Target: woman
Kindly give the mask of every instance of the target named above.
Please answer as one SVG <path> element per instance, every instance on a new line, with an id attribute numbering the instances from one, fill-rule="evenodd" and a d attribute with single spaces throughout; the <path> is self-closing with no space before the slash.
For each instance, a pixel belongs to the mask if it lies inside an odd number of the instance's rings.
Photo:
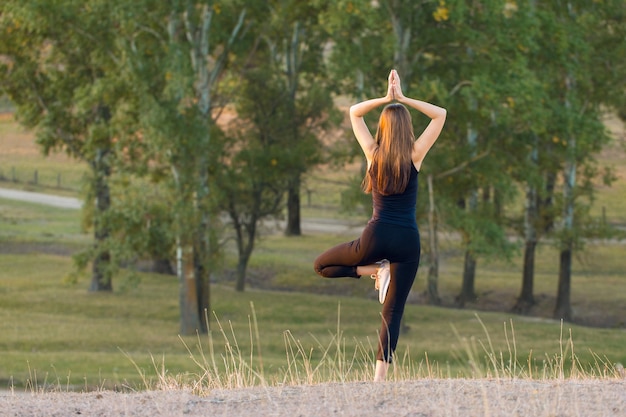
<path id="1" fill-rule="evenodd" d="M 439 136 L 446 120 L 446 109 L 404 96 L 397 71 L 393 70 L 389 73 L 387 93 L 384 97 L 366 100 L 350 107 L 350 117 L 354 133 L 367 159 L 367 173 L 363 182 L 365 192 L 371 192 L 373 201 L 373 215 L 358 239 L 332 248 L 320 255 L 315 261 L 314 268 L 319 275 L 330 278 L 347 277 L 359 278 L 364 275 L 369 275 L 376 279 L 376 287 L 379 291 L 379 301 L 383 303 L 381 328 L 374 381 L 385 381 L 388 368 L 397 345 L 401 321 L 406 301 L 417 272 L 420 256 L 420 240 L 415 218 L 415 213 L 419 170 L 427 153 Z M 419 111 L 430 118 L 430 122 L 419 138 L 415 141 L 410 114 L 405 105 Z M 364 115 L 382 105 L 386 105 L 381 114 L 376 135 L 372 136 L 364 120 Z"/>

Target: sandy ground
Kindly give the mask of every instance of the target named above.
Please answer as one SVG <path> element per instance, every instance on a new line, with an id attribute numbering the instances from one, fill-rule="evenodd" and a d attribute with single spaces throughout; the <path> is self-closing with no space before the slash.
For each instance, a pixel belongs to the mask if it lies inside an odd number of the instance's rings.
<path id="1" fill-rule="evenodd" d="M 375 416 L 388 415 L 413 417 L 460 416 L 484 416 L 581 417 L 626 416 L 626 380 L 556 380 L 550 381 L 463 379 L 439 379 L 381 383 L 356 383 L 219 390 L 212 391 L 205 396 L 197 396 L 185 391 L 156 391 L 136 393 L 117 393 L 108 391 L 85 393 L 16 393 L 7 392 L 0 394 L 0 417 L 47 416 L 51 417 L 82 416 L 137 416 L 141 417 L 170 416 L 256 416 L 260 417 L 279 416 Z"/>

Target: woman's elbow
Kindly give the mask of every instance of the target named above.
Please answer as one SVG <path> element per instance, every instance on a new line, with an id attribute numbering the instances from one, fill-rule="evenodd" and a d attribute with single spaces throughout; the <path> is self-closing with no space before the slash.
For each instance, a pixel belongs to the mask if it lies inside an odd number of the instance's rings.
<path id="1" fill-rule="evenodd" d="M 360 119 L 364 118 L 364 114 L 362 106 L 359 106 L 359 103 L 352 105 L 349 110 L 349 114 L 351 119 Z"/>

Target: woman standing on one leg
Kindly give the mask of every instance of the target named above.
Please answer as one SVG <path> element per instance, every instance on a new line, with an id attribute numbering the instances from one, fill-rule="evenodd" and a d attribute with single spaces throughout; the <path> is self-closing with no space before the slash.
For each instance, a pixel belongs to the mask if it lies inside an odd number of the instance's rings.
<path id="1" fill-rule="evenodd" d="M 314 266 L 319 275 L 330 278 L 347 277 L 359 278 L 364 275 L 375 277 L 380 301 L 383 305 L 382 315 L 383 319 L 379 339 L 375 378 L 376 382 L 384 380 L 397 344 L 404 307 L 418 268 L 420 255 L 420 240 L 415 218 L 418 179 L 418 175 L 423 159 L 439 136 L 446 119 L 446 109 L 404 96 L 398 74 L 393 69 L 389 75 L 389 82 L 386 96 L 357 103 L 350 108 L 350 117 L 354 133 L 367 159 L 367 173 L 363 182 L 365 192 L 371 193 L 373 201 L 373 214 L 360 238 L 331 248 L 316 259 Z M 405 105 L 417 110 L 432 119 L 419 138 L 415 140 L 410 114 Z M 364 120 L 364 115 L 382 105 L 386 105 L 381 114 L 376 135 L 372 136 Z"/>

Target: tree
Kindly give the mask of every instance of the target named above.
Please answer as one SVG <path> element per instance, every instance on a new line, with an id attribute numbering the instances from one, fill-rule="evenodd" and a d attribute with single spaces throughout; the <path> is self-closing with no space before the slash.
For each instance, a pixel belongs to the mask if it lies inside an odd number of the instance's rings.
<path id="1" fill-rule="evenodd" d="M 328 80 L 325 75 L 322 53 L 326 36 L 317 23 L 315 10 L 312 6 L 300 3 L 287 4 L 270 2 L 267 8 L 257 12 L 255 18 L 266 23 L 254 27 L 251 32 L 257 41 L 253 53 L 247 57 L 246 64 L 237 74 L 238 80 L 232 94 L 237 115 L 228 131 L 219 185 L 226 197 L 224 211 L 229 213 L 235 232 L 239 256 L 236 289 L 244 291 L 247 263 L 254 247 L 258 222 L 266 217 L 279 216 L 284 206 L 283 195 L 287 189 L 287 235 L 300 234 L 300 178 L 313 165 L 321 161 L 320 136 L 337 121 Z M 316 7 L 327 7 L 322 2 Z"/>
<path id="2" fill-rule="evenodd" d="M 447 122 L 445 130 L 448 134 L 437 146 L 438 151 L 429 157 L 429 161 L 440 169 L 458 166 L 483 154 L 488 154 L 489 158 L 479 158 L 462 171 L 435 184 L 439 187 L 440 203 L 438 207 L 447 224 L 460 232 L 465 253 L 461 291 L 456 298 L 459 306 L 475 299 L 475 279 L 478 256 L 510 257 L 512 249 L 503 230 L 506 225 L 502 210 L 505 202 L 512 194 L 512 179 L 506 175 L 510 156 L 519 145 L 509 139 L 511 126 L 528 117 L 523 108 L 513 107 L 519 98 L 511 92 L 521 91 L 527 73 L 525 52 L 529 41 L 524 35 L 528 30 L 523 12 L 516 13 L 517 7 L 511 9 L 508 2 L 494 0 L 479 3 L 468 3 L 464 1 L 442 1 L 432 12 L 434 48 L 422 71 L 430 78 L 448 87 L 442 97 L 451 116 Z"/>
<path id="3" fill-rule="evenodd" d="M 550 148 L 554 145 L 541 140 L 535 127 L 530 127 L 525 136 L 521 135 L 518 139 L 530 144 L 530 151 L 523 164 L 518 164 L 520 170 L 514 174 L 515 178 L 526 187 L 524 212 L 520 230 L 524 243 L 522 281 L 520 293 L 511 311 L 521 314 L 527 314 L 535 303 L 534 294 L 534 269 L 537 246 L 542 237 L 553 229 L 556 214 L 554 210 L 555 184 L 558 165 L 551 157 Z"/>
<path id="4" fill-rule="evenodd" d="M 309 153 L 297 152 L 301 147 L 299 142 L 307 142 L 313 139 L 319 141 L 316 137 L 338 120 L 334 115 L 334 107 L 331 99 L 332 81 L 327 75 L 324 52 L 330 38 L 319 21 L 319 15 L 329 8 L 330 1 L 305 2 L 291 1 L 266 1 L 266 7 L 259 13 L 264 22 L 256 33 L 259 48 L 256 53 L 262 55 L 263 60 L 255 59 L 255 65 L 266 67 L 273 72 L 271 76 L 279 81 L 281 99 L 284 103 L 284 111 L 288 112 L 289 117 L 283 119 L 285 134 L 290 135 L 290 144 L 286 144 L 288 150 L 293 150 L 291 157 L 291 170 L 284 173 L 290 179 L 285 183 L 287 195 L 286 202 L 287 213 L 285 235 L 301 235 L 301 205 L 300 198 L 302 177 L 310 168 L 321 161 L 319 149 L 320 145 L 309 147 Z"/>
<path id="5" fill-rule="evenodd" d="M 572 320 L 573 316 L 570 303 L 571 287 L 571 264 L 574 250 L 582 244 L 582 238 L 588 233 L 593 222 L 587 214 L 589 206 L 593 200 L 592 180 L 597 174 L 595 156 L 610 139 L 602 123 L 603 109 L 613 107 L 624 99 L 616 97 L 614 90 L 624 90 L 623 63 L 611 46 L 620 44 L 624 35 L 623 26 L 626 6 L 621 2 L 610 2 L 595 3 L 567 1 L 562 6 L 543 4 L 537 7 L 542 32 L 551 36 L 537 39 L 539 46 L 535 61 L 539 64 L 535 69 L 547 92 L 546 108 L 550 117 L 550 124 L 544 139 L 544 143 L 552 143 L 550 157 L 558 159 L 563 182 L 562 193 L 556 201 L 561 214 L 556 232 L 560 248 L 559 263 L 559 279 L 554 317 L 565 320 Z"/>
<path id="6" fill-rule="evenodd" d="M 125 3 L 125 8 L 120 10 L 124 31 L 121 40 L 128 77 L 134 81 L 133 86 L 136 98 L 129 106 L 136 111 L 135 125 L 129 120 L 129 134 L 125 137 L 131 142 L 139 137 L 145 139 L 144 146 L 146 170 L 165 175 L 161 180 L 168 185 L 174 202 L 177 266 L 180 288 L 181 333 L 207 332 L 210 307 L 210 272 L 218 254 L 217 234 L 220 229 L 217 210 L 220 193 L 214 191 L 216 166 L 221 155 L 222 137 L 218 120 L 227 101 L 220 93 L 220 83 L 224 77 L 227 65 L 232 59 L 245 27 L 246 9 L 236 1 L 217 3 L 210 1 L 180 1 L 169 3 L 147 0 L 145 2 Z"/>
<path id="7" fill-rule="evenodd" d="M 20 1 L 6 0 L 0 8 L 0 47 L 2 88 L 16 106 L 18 120 L 25 126 L 35 129 L 38 143 L 45 154 L 56 151 L 63 151 L 87 164 L 89 168 L 87 207 L 93 206 L 92 224 L 95 241 L 92 248 L 79 257 L 81 266 L 92 263 L 91 291 L 111 291 L 113 264 L 110 251 L 105 243 L 111 232 L 105 216 L 111 206 L 109 182 L 118 151 L 115 141 L 116 133 L 114 127 L 121 99 L 127 88 L 117 76 L 118 57 L 114 48 L 114 23 L 107 12 L 108 5 L 94 1 L 61 0 L 56 2 Z"/>
<path id="8" fill-rule="evenodd" d="M 220 192 L 224 194 L 223 209 L 229 216 L 234 230 L 238 256 L 236 272 L 236 291 L 244 291 L 247 265 L 254 248 L 260 221 L 268 217 L 277 216 L 282 209 L 283 196 L 287 185 L 287 175 L 294 161 L 290 158 L 294 151 L 290 148 L 292 140 L 289 119 L 292 113 L 280 79 L 273 68 L 265 66 L 248 70 L 240 85 L 237 103 L 237 120 L 229 130 L 227 141 L 221 164 L 223 168 L 218 172 L 220 187 Z M 302 147 L 301 141 L 294 146 Z"/>
<path id="9" fill-rule="evenodd" d="M 428 174 L 427 178 L 428 200 L 428 257 L 429 267 L 427 277 L 427 284 L 426 293 L 429 303 L 435 305 L 441 305 L 441 300 L 438 290 L 439 258 L 438 229 L 439 221 L 434 189 L 434 174 Z M 452 175 L 462 170 L 474 160 L 468 160 L 453 169 L 437 174 L 436 179 L 440 180 Z M 479 159 L 487 155 L 487 152 L 473 159 Z"/>

